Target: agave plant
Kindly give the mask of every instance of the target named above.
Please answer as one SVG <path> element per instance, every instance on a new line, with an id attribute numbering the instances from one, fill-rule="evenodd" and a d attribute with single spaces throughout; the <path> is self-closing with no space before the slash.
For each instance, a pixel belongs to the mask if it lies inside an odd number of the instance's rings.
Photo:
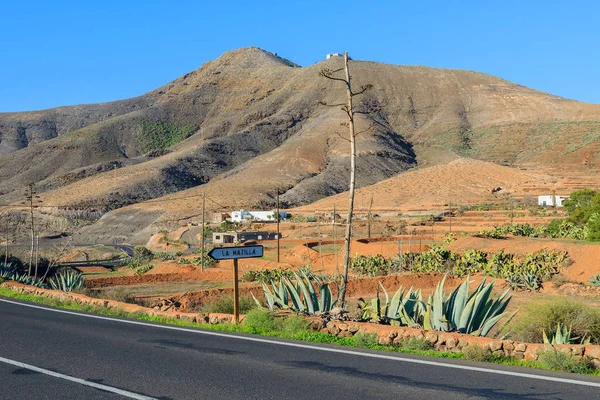
<path id="1" fill-rule="evenodd" d="M 585 336 L 579 340 L 580 338 L 571 336 L 572 326 L 567 329 L 566 325 L 562 325 L 558 323 L 555 332 L 549 332 L 549 335 L 546 334 L 545 330 L 543 330 L 543 340 L 545 344 L 576 344 L 574 343 L 589 344 L 590 342 L 590 338 L 585 338 Z"/>
<path id="2" fill-rule="evenodd" d="M 446 297 L 443 290 L 446 276 L 437 285 L 436 290 L 427 303 L 423 324 L 424 329 L 433 329 L 443 331 L 456 331 L 477 336 L 486 336 L 497 323 L 506 315 L 505 311 L 511 298 L 507 290 L 496 299 L 491 298 L 494 281 L 486 285 L 484 278 L 473 293 L 469 294 L 469 277 L 465 281 Z M 505 324 L 515 315 L 516 311 L 508 319 Z"/>
<path id="3" fill-rule="evenodd" d="M 17 273 L 18 269 L 17 265 L 9 262 L 10 263 L 1 263 L 0 266 L 0 278 L 11 279 L 12 276 L 16 273 Z"/>
<path id="4" fill-rule="evenodd" d="M 54 277 L 47 280 L 51 288 L 55 290 L 60 290 L 66 292 L 70 292 L 74 290 L 84 288 L 84 279 L 82 274 L 78 272 L 71 270 L 66 271 L 57 273 Z"/>
<path id="5" fill-rule="evenodd" d="M 323 283 L 319 278 L 302 270 L 301 273 L 293 273 L 294 281 L 286 276 L 281 276 L 279 282 L 271 281 L 271 287 L 263 282 L 263 290 L 267 303 L 268 309 L 273 310 L 280 308 L 289 308 L 298 312 L 313 315 L 320 313 L 329 312 L 334 307 L 336 302 L 331 300 L 333 299 L 331 288 L 328 283 Z M 255 297 L 255 301 L 261 306 L 263 305 Z M 318 288 L 318 293 L 315 288 L 315 284 Z"/>
<path id="6" fill-rule="evenodd" d="M 13 280 L 14 281 L 27 285 L 35 286 L 41 288 L 45 288 L 47 286 L 43 278 L 38 278 L 28 275 L 24 273 L 14 272 L 13 274 L 5 277 L 5 279 Z"/>
<path id="7" fill-rule="evenodd" d="M 382 307 L 379 297 L 379 290 L 377 290 L 375 298 L 368 303 L 360 301 L 359 306 L 363 312 L 362 318 L 366 320 L 370 319 L 381 323 L 399 326 L 412 326 L 420 324 L 425 307 L 420 290 L 415 290 L 411 287 L 407 292 L 401 286 L 396 292 L 390 301 L 388 293 L 379 281 L 379 285 L 385 295 L 385 303 Z"/>

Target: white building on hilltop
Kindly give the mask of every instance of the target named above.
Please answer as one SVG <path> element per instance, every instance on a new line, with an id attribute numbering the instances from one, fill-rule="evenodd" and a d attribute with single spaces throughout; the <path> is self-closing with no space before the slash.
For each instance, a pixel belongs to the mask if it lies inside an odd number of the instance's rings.
<path id="1" fill-rule="evenodd" d="M 240 210 L 238 211 L 233 211 L 231 214 L 231 218 L 232 222 L 274 222 L 276 221 L 276 211 L 250 211 Z M 287 213 L 279 211 L 280 220 L 287 218 Z"/>
<path id="2" fill-rule="evenodd" d="M 538 205 L 540 206 L 544 206 L 563 207 L 563 201 L 569 199 L 569 196 L 549 195 L 540 195 L 542 196 L 538 196 Z"/>

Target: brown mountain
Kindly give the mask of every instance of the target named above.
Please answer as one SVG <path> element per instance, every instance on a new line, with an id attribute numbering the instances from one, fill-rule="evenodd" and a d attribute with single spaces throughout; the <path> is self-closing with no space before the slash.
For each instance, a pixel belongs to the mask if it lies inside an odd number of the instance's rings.
<path id="1" fill-rule="evenodd" d="M 335 57 L 303 69 L 275 55 L 253 47 L 231 51 L 157 90 L 133 99 L 109 103 L 60 108 L 36 112 L 0 114 L 0 202 L 21 201 L 25 184 L 34 181 L 48 213 L 55 213 L 56 206 L 105 211 L 122 208 L 105 216 L 96 227 L 85 228 L 98 234 L 109 225 L 106 221 L 122 221 L 128 216 L 138 215 L 136 229 L 176 224 L 197 219 L 199 194 L 206 191 L 210 209 L 272 205 L 276 187 L 283 189 L 281 199 L 291 207 L 306 204 L 346 190 L 348 163 L 343 111 L 322 106 L 318 101 L 335 102 L 344 101 L 344 88 L 319 76 L 321 67 L 338 68 L 342 60 Z M 358 186 L 371 185 L 414 167 L 442 163 L 463 156 L 509 165 L 536 164 L 597 165 L 600 106 L 576 102 L 533 90 L 488 75 L 467 71 L 399 66 L 353 60 L 351 69 L 355 85 L 371 83 L 374 88 L 363 97 L 361 107 L 376 106 L 380 111 L 359 120 L 359 130 L 373 125 L 373 129 L 359 137 Z"/>

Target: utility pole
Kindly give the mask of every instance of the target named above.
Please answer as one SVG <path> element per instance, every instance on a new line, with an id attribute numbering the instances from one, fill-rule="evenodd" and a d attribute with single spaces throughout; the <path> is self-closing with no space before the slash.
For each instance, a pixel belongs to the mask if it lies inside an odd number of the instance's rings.
<path id="1" fill-rule="evenodd" d="M 280 213 L 279 192 L 279 187 L 277 187 L 276 203 L 277 203 L 276 217 L 277 229 L 277 261 L 279 264 L 280 260 Z"/>
<path id="2" fill-rule="evenodd" d="M 205 271 L 204 270 L 205 262 L 205 194 L 203 191 L 202 196 L 202 216 L 201 221 L 202 225 L 201 232 L 201 272 Z"/>

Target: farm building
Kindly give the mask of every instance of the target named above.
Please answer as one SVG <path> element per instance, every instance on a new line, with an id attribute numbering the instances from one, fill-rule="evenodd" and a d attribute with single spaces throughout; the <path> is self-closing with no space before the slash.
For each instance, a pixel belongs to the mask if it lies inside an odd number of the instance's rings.
<path id="1" fill-rule="evenodd" d="M 243 243 L 247 241 L 262 240 L 273 240 L 277 239 L 277 233 L 273 232 L 261 231 L 257 231 L 241 232 L 232 231 L 228 232 L 219 232 L 213 233 L 213 244 Z"/>
<path id="2" fill-rule="evenodd" d="M 541 206 L 549 206 L 562 207 L 563 205 L 563 201 L 568 199 L 569 197 L 570 196 L 550 195 L 540 195 L 542 196 L 538 196 L 538 205 Z"/>
<path id="3" fill-rule="evenodd" d="M 275 214 L 277 213 L 274 211 L 249 211 L 242 210 L 238 211 L 233 211 L 231 214 L 231 222 L 272 222 L 276 221 Z M 284 219 L 287 218 L 287 213 L 279 211 L 280 219 Z"/>

